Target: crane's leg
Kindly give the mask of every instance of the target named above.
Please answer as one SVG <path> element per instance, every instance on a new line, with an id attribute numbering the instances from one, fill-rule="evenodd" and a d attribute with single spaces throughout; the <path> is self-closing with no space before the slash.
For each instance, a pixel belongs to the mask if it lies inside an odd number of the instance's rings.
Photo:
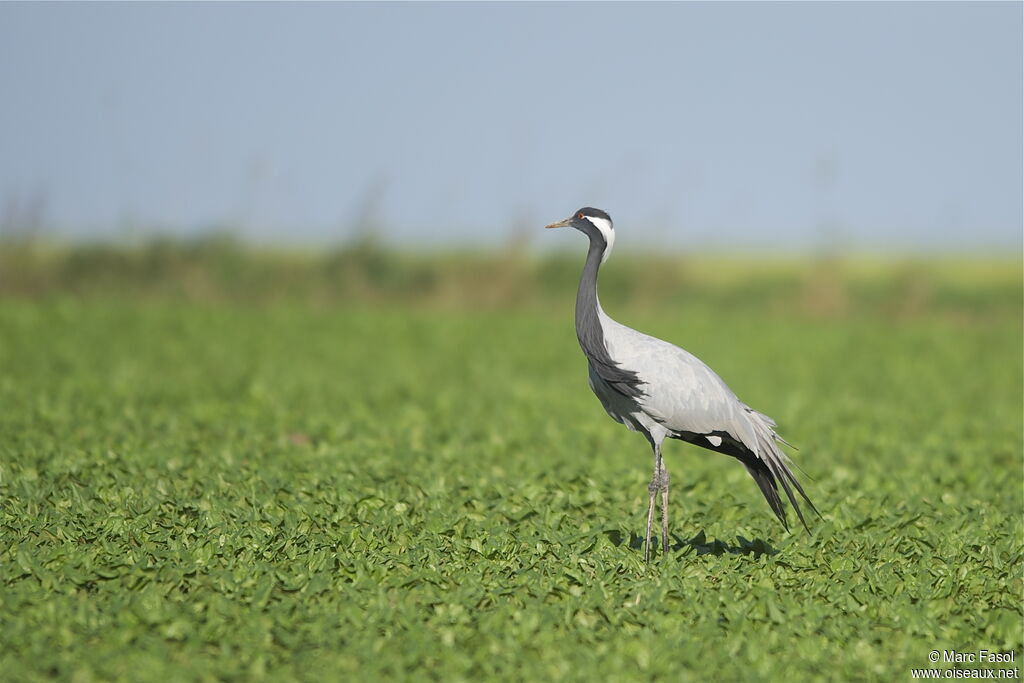
<path id="1" fill-rule="evenodd" d="M 657 494 L 662 488 L 662 474 L 664 470 L 661 453 L 660 444 L 652 443 L 654 449 L 655 459 L 654 471 L 648 487 L 649 495 L 649 504 L 646 529 L 644 540 L 644 556 L 645 562 L 650 561 L 651 555 L 651 546 L 652 528 Z"/>
<path id="2" fill-rule="evenodd" d="M 669 475 L 659 452 L 658 461 L 661 467 L 660 472 L 659 482 L 661 486 L 661 496 L 662 500 L 661 504 L 662 518 L 662 546 L 663 554 L 667 554 L 669 550 L 668 519 Z"/>

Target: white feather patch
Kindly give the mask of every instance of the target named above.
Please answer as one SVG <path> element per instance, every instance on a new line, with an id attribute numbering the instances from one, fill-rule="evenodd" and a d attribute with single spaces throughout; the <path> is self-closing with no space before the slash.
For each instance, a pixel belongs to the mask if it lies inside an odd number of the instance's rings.
<path id="1" fill-rule="evenodd" d="M 612 250 L 615 240 L 615 235 L 611 221 L 600 217 L 590 216 L 585 216 L 601 233 L 606 242 L 606 246 L 602 256 L 602 263 L 607 260 Z"/>
<path id="2" fill-rule="evenodd" d="M 717 447 L 721 446 L 722 441 L 722 437 L 715 435 L 706 435 L 706 439 L 710 442 L 712 446 Z"/>

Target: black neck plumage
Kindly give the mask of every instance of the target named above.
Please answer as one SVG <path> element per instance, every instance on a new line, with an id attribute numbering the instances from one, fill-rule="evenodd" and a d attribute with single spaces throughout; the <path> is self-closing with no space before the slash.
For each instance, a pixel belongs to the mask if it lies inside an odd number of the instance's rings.
<path id="1" fill-rule="evenodd" d="M 604 332 L 600 321 L 597 288 L 598 272 L 607 243 L 597 230 L 589 235 L 590 243 L 585 264 L 582 272 L 576 299 L 575 320 L 577 336 L 581 347 L 594 371 L 614 389 L 625 396 L 633 398 L 640 396 L 644 393 L 639 387 L 642 383 L 634 372 L 623 369 L 608 353 Z"/>

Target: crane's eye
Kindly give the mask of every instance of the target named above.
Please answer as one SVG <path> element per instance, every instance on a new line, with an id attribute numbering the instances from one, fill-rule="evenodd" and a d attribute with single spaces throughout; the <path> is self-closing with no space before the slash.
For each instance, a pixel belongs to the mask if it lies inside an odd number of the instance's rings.
<path id="1" fill-rule="evenodd" d="M 583 219 L 584 217 L 585 216 L 581 213 L 583 212 L 579 212 L 576 217 L 579 219 Z"/>

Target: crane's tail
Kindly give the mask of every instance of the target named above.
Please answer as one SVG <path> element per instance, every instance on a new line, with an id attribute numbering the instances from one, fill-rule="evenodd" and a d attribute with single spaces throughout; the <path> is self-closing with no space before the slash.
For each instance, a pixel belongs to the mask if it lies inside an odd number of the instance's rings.
<path id="1" fill-rule="evenodd" d="M 750 461 L 745 463 L 747 470 L 759 487 L 769 506 L 776 516 L 787 530 L 789 529 L 785 510 L 778 493 L 775 477 L 764 463 L 752 457 Z"/>
<path id="2" fill-rule="evenodd" d="M 757 411 L 749 411 L 762 420 L 754 420 L 757 443 L 757 453 L 748 453 L 744 461 L 748 471 L 758 485 L 772 510 L 788 530 L 786 515 L 778 490 L 779 482 L 805 530 L 810 531 L 794 492 L 794 488 L 814 513 L 821 517 L 820 513 L 814 505 L 789 467 L 789 458 L 779 449 L 778 442 L 786 443 L 774 433 L 773 421 Z"/>

